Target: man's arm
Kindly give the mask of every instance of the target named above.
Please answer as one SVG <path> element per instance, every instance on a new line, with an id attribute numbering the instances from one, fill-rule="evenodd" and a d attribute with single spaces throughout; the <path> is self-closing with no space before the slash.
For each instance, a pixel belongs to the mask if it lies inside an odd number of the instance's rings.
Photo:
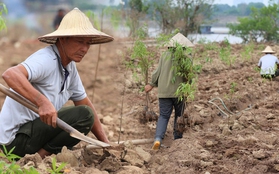
<path id="1" fill-rule="evenodd" d="M 40 119 L 45 123 L 54 127 L 56 127 L 56 124 L 57 112 L 55 108 L 49 100 L 31 85 L 31 84 L 28 80 L 28 73 L 24 66 L 20 65 L 17 65 L 6 70 L 2 75 L 2 77 L 10 88 L 11 88 L 19 94 L 34 104 L 38 107 L 38 114 L 40 115 Z"/>
<path id="2" fill-rule="evenodd" d="M 99 118 L 94 106 L 91 101 L 90 101 L 88 97 L 87 97 L 84 99 L 79 101 L 75 101 L 74 103 L 76 106 L 81 105 L 85 105 L 89 106 L 92 110 L 94 114 L 94 123 L 92 128 L 91 131 L 96 137 L 99 140 L 104 142 L 109 143 L 109 141 L 102 126 Z"/>

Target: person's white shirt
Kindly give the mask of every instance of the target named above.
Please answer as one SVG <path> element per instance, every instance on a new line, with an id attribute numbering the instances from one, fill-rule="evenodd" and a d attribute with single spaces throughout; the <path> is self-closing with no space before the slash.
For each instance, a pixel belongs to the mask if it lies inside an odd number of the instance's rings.
<path id="1" fill-rule="evenodd" d="M 70 62 L 65 68 L 69 71 L 69 75 L 64 85 L 64 89 L 61 89 L 61 86 L 64 81 L 64 73 L 58 52 L 57 47 L 53 45 L 44 48 L 36 52 L 29 57 L 23 62 L 21 63 L 26 69 L 28 73 L 28 79 L 33 86 L 35 88 L 48 98 L 52 103 L 57 110 L 61 109 L 65 103 L 69 100 L 78 101 L 83 99 L 87 96 L 81 80 L 77 70 L 75 62 Z M 0 144 L 8 145 L 13 141 L 17 132 L 22 125 L 39 117 L 39 115 L 7 96 L 2 107 L 0 115 Z M 56 56 L 55 51 L 57 54 Z"/>
<path id="2" fill-rule="evenodd" d="M 261 69 L 260 74 L 263 75 L 274 75 L 277 68 L 277 64 L 279 64 L 279 61 L 277 57 L 271 54 L 267 54 L 262 57 L 261 57 L 259 61 L 258 66 L 262 68 Z"/>

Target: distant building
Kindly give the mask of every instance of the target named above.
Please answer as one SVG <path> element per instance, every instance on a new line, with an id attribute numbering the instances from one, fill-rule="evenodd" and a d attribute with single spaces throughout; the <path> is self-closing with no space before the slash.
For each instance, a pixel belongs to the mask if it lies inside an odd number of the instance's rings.
<path id="1" fill-rule="evenodd" d="M 213 26 L 207 25 L 201 25 L 200 28 L 200 33 L 203 34 L 211 34 L 214 32 L 211 31 L 211 27 Z"/>

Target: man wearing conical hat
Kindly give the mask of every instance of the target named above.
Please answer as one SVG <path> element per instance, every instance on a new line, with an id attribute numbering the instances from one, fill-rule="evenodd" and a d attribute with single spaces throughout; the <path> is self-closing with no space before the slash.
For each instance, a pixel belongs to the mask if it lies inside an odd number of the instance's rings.
<path id="1" fill-rule="evenodd" d="M 173 66 L 173 61 L 174 51 L 177 46 L 181 46 L 185 49 L 189 48 L 194 46 L 185 36 L 180 33 L 178 33 L 171 38 L 167 45 L 168 49 L 166 52 L 164 52 L 160 58 L 158 67 L 152 74 L 152 78 L 150 83 L 145 86 L 145 92 L 151 91 L 154 87 L 158 87 L 159 108 L 160 112 L 156 127 L 156 131 L 153 145 L 152 150 L 158 150 L 162 143 L 172 111 L 175 110 L 174 127 L 173 133 L 174 139 L 178 139 L 182 138 L 182 132 L 177 130 L 177 118 L 183 115 L 185 105 L 183 101 L 179 100 L 175 93 L 180 84 L 186 81 L 185 78 L 177 76 L 175 74 Z M 175 77 L 175 81 L 173 80 Z"/>
<path id="2" fill-rule="evenodd" d="M 92 44 L 99 44 L 113 41 L 112 37 L 94 28 L 86 15 L 76 8 L 65 15 L 57 30 L 51 33 L 37 38 L 42 42 L 48 43 L 50 45 L 34 53 L 24 61 L 18 65 L 7 69 L 2 75 L 3 79 L 12 90 L 25 98 L 38 107 L 38 114 L 32 111 L 7 96 L 3 105 L 0 116 L 0 144 L 5 145 L 8 151 L 15 147 L 13 154 L 23 157 L 26 154 L 33 154 L 38 152 L 43 159 L 47 155 L 59 153 L 64 145 L 70 149 L 80 141 L 71 137 L 68 133 L 57 127 L 56 122 L 57 117 L 71 126 L 83 134 L 87 134 L 91 131 L 95 135 L 98 140 L 108 143 L 109 141 L 102 127 L 96 111 L 93 105 L 87 95 L 77 70 L 75 62 L 81 62 Z M 72 106 L 61 109 L 68 100 L 72 100 L 75 106 Z"/>
<path id="3" fill-rule="evenodd" d="M 279 66 L 279 62 L 278 58 L 274 55 L 275 51 L 274 52 L 270 46 L 268 46 L 261 52 L 265 53 L 265 55 L 261 57 L 258 63 L 258 68 L 259 66 L 260 70 L 261 77 L 266 78 L 273 78 L 279 75 L 278 66 Z"/>

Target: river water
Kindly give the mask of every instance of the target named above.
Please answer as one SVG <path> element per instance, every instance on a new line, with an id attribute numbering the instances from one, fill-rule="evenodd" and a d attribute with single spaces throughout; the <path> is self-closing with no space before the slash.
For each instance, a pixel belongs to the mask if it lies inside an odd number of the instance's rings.
<path id="1" fill-rule="evenodd" d="M 228 28 L 224 27 L 212 27 L 211 30 L 212 34 L 191 34 L 186 37 L 195 43 L 204 42 L 208 43 L 209 42 L 219 42 L 223 41 L 227 39 L 231 44 L 242 43 L 243 40 L 241 38 L 228 34 L 229 30 Z M 159 32 L 159 30 L 154 28 L 149 28 L 149 35 L 152 37 L 156 37 L 156 36 Z"/>
<path id="2" fill-rule="evenodd" d="M 190 40 L 191 40 L 195 43 L 204 42 L 202 43 L 207 42 L 205 43 L 212 42 L 219 42 L 223 41 L 227 39 L 231 44 L 242 43 L 243 40 L 241 38 L 227 34 L 192 34 L 188 36 Z"/>
<path id="3" fill-rule="evenodd" d="M 228 34 L 229 30 L 228 28 L 224 27 L 212 27 L 211 30 L 212 34 L 191 34 L 186 37 L 194 43 L 198 43 L 203 42 L 201 43 L 217 42 L 221 42 L 227 39 L 231 44 L 242 43 L 243 40 L 241 38 Z M 155 27 L 149 27 L 148 30 L 149 37 L 153 38 L 157 37 L 160 32 L 161 32 L 159 28 Z M 120 27 L 119 31 L 117 35 L 119 37 L 128 37 L 129 31 L 130 30 L 126 27 Z"/>
<path id="4" fill-rule="evenodd" d="M 194 43 L 203 42 L 219 42 L 223 41 L 227 39 L 231 44 L 242 43 L 243 40 L 239 37 L 233 36 L 229 34 L 228 35 L 229 30 L 228 28 L 222 27 L 212 27 L 211 30 L 212 34 L 192 34 L 188 36 L 189 38 L 189 39 L 193 40 Z"/>

